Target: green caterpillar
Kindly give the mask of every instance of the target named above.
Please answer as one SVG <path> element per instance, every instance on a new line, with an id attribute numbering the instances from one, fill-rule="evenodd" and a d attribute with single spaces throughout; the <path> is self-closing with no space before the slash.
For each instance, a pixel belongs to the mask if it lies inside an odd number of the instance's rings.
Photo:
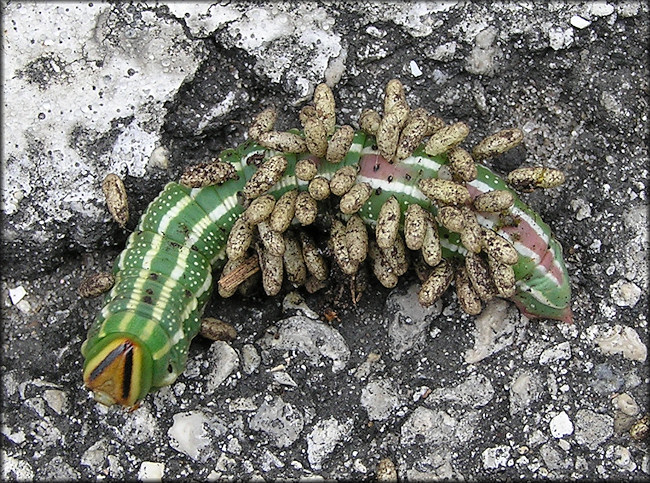
<path id="1" fill-rule="evenodd" d="M 85 359 L 83 375 L 86 386 L 92 389 L 98 402 L 108 405 L 117 403 L 129 407 L 136 406 L 152 389 L 172 383 L 185 368 L 190 343 L 199 331 L 202 312 L 215 284 L 211 273 L 225 264 L 230 232 L 246 210 L 241 195 L 264 164 L 279 153 L 250 140 L 236 149 L 223 152 L 219 161 L 231 164 L 235 172 L 221 185 L 193 188 L 170 182 L 144 213 L 113 268 L 115 283 L 106 296 L 103 308 L 91 326 L 81 351 Z M 389 163 L 377 149 L 377 138 L 362 131 L 356 131 L 342 161 L 334 163 L 308 153 L 282 153 L 287 165 L 280 177 L 266 192 L 276 200 L 293 190 L 308 191 L 311 183 L 296 176 L 296 164 L 303 159 L 311 159 L 317 167 L 317 177 L 329 181 L 344 166 L 354 166 L 357 186 L 368 187 L 368 196 L 355 208 L 356 215 L 344 215 L 342 220 L 358 215 L 367 227 L 377 227 L 383 206 L 393 197 L 399 204 L 398 218 L 400 234 L 405 232 L 405 222 L 399 214 L 408 210 L 410 205 L 418 205 L 434 216 L 441 206 L 420 190 L 422 180 L 436 179 L 450 163 L 447 153 L 430 156 L 423 144 L 398 163 Z M 571 321 L 570 288 L 561 248 L 552 236 L 549 227 L 509 189 L 504 181 L 485 167 L 477 164 L 477 177 L 466 184 L 471 197 L 496 190 L 512 192 L 514 201 L 508 209 L 497 213 L 478 212 L 477 219 L 481 226 L 510 240 L 518 254 L 512 268 L 515 278 L 511 298 L 527 316 Z M 451 280 L 449 259 L 461 263 L 469 255 L 460 234 L 438 226 L 443 260 L 433 270 L 432 279 L 439 275 L 445 280 L 434 289 L 443 292 Z"/>

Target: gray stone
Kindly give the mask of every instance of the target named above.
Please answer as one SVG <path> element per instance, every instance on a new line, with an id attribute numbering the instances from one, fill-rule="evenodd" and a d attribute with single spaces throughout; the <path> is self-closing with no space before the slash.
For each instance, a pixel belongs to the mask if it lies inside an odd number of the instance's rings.
<path id="1" fill-rule="evenodd" d="M 419 286 L 411 285 L 404 294 L 397 289 L 391 293 L 386 303 L 387 308 L 395 313 L 388 327 L 388 333 L 391 356 L 395 361 L 399 361 L 404 353 L 415 347 L 423 344 L 426 337 L 426 332 L 433 317 L 439 315 L 443 306 L 438 302 L 427 308 L 420 305 L 418 299 Z"/>
<path id="2" fill-rule="evenodd" d="M 311 467 L 315 470 L 320 470 L 322 462 L 328 455 L 334 451 L 335 447 L 349 435 L 353 425 L 351 419 L 341 422 L 334 418 L 330 417 L 317 423 L 307 437 L 307 457 Z"/>
<path id="3" fill-rule="evenodd" d="M 574 465 L 571 457 L 567 455 L 565 451 L 560 451 L 554 447 L 552 443 L 546 443 L 540 447 L 540 454 L 542 457 L 547 468 L 552 471 L 569 469 Z"/>
<path id="4" fill-rule="evenodd" d="M 316 365 L 325 357 L 332 361 L 332 371 L 337 372 L 342 370 L 346 365 L 350 355 L 349 349 L 344 339 L 336 329 L 321 322 L 302 316 L 295 316 L 278 322 L 273 333 L 268 332 L 259 342 L 260 347 L 280 351 L 292 350 L 304 353 L 309 359 L 312 364 Z"/>
<path id="5" fill-rule="evenodd" d="M 510 385 L 509 394 L 510 410 L 510 414 L 513 415 L 521 413 L 533 403 L 538 400 L 542 392 L 542 384 L 538 374 L 527 370 L 518 370 L 515 374 Z"/>
<path id="6" fill-rule="evenodd" d="M 239 364 L 239 357 L 236 351 L 227 342 L 221 341 L 214 341 L 209 349 L 207 357 L 210 363 L 210 371 L 206 377 L 207 382 L 206 387 L 209 394 L 214 392 L 236 369 Z"/>
<path id="7" fill-rule="evenodd" d="M 393 382 L 388 379 L 379 379 L 369 383 L 363 388 L 360 402 L 368 414 L 368 418 L 372 421 L 379 421 L 384 420 L 393 416 L 395 411 L 401 404 L 401 400 L 395 387 Z"/>
<path id="8" fill-rule="evenodd" d="M 440 402 L 450 402 L 463 407 L 467 407 L 476 408 L 484 406 L 490 402 L 494 395 L 494 389 L 489 379 L 485 376 L 481 374 L 471 374 L 465 380 L 453 387 L 443 388 L 436 389 L 426 401 L 426 404 L 435 406 Z"/>
<path id="9" fill-rule="evenodd" d="M 285 403 L 280 397 L 264 402 L 250 420 L 249 427 L 253 430 L 263 432 L 270 438 L 274 445 L 280 448 L 291 446 L 298 438 L 304 427 L 304 418 L 300 411 L 293 405 L 289 403 Z"/>
<path id="10" fill-rule="evenodd" d="M 510 459 L 510 453 L 511 451 L 509 446 L 501 445 L 499 446 L 491 447 L 484 450 L 481 455 L 484 469 L 496 469 L 507 466 Z"/>
<path id="11" fill-rule="evenodd" d="M 575 422 L 575 439 L 579 444 L 587 446 L 590 450 L 594 450 L 602 443 L 608 440 L 613 434 L 613 418 L 607 415 L 598 413 L 588 409 L 581 409 L 576 413 Z"/>
<path id="12" fill-rule="evenodd" d="M 444 411 L 434 410 L 422 407 L 417 407 L 402 426 L 400 442 L 406 445 L 423 444 L 442 444 L 451 442 L 454 438 L 454 432 L 456 428 L 457 421 Z"/>

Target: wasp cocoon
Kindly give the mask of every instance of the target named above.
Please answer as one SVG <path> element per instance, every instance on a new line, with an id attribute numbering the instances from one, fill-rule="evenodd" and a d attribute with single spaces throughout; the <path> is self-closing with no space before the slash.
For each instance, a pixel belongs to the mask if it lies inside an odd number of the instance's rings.
<path id="1" fill-rule="evenodd" d="M 472 155 L 476 160 L 480 160 L 501 154 L 511 149 L 520 144 L 523 139 L 523 132 L 517 128 L 502 130 L 485 138 L 474 147 L 472 151 Z"/>
<path id="2" fill-rule="evenodd" d="M 399 230 L 401 213 L 399 203 L 395 197 L 391 196 L 382 206 L 377 219 L 376 230 L 376 237 L 377 243 L 380 248 L 387 248 L 393 245 L 398 235 Z"/>
<path id="3" fill-rule="evenodd" d="M 380 153 L 387 161 L 392 161 L 396 151 L 400 133 L 402 126 L 402 116 L 397 112 L 388 112 L 382 119 L 376 135 L 376 141 Z"/>
<path id="4" fill-rule="evenodd" d="M 348 275 L 352 275 L 356 273 L 358 269 L 358 262 L 350 257 L 346 239 L 346 230 L 344 225 L 339 220 L 335 219 L 332 222 L 330 241 L 335 260 L 344 273 Z"/>
<path id="5" fill-rule="evenodd" d="M 326 156 L 327 161 L 331 163 L 338 163 L 342 161 L 347 154 L 352 144 L 355 133 L 354 129 L 348 125 L 344 125 L 333 134 L 328 144 Z"/>
<path id="6" fill-rule="evenodd" d="M 397 276 L 401 276 L 407 272 L 409 267 L 409 261 L 404 242 L 401 237 L 397 236 L 393 244 L 389 247 L 383 248 L 378 245 L 379 249 L 388 262 L 394 272 Z"/>
<path id="7" fill-rule="evenodd" d="M 418 295 L 419 302 L 424 306 L 429 306 L 436 302 L 446 290 L 451 282 L 453 277 L 453 271 L 451 266 L 447 261 L 443 259 L 436 265 L 430 275 L 423 283 Z"/>
<path id="8" fill-rule="evenodd" d="M 248 222 L 244 217 L 240 217 L 235 222 L 229 234 L 226 246 L 226 253 L 229 259 L 238 259 L 243 257 L 253 241 L 253 233 L 251 227 Z"/>
<path id="9" fill-rule="evenodd" d="M 480 253 L 482 246 L 482 236 L 481 227 L 478 222 L 475 214 L 471 209 L 466 206 L 462 206 L 461 211 L 464 217 L 463 224 L 463 229 L 461 232 L 461 244 L 469 251 L 475 253 Z"/>
<path id="10" fill-rule="evenodd" d="M 335 102 L 333 93 L 329 87 L 326 84 L 322 83 L 317 85 L 314 92 L 313 101 L 317 115 L 324 124 L 328 134 L 333 134 L 335 129 L 336 122 L 335 109 Z"/>
<path id="11" fill-rule="evenodd" d="M 284 235 L 285 243 L 285 249 L 283 257 L 284 268 L 287 274 L 287 280 L 295 286 L 301 286 L 307 281 L 307 271 L 302 252 L 300 243 L 295 234 L 288 232 Z"/>
<path id="12" fill-rule="evenodd" d="M 487 302 L 494 298 L 497 291 L 489 270 L 487 263 L 477 254 L 468 252 L 465 258 L 465 267 L 469 278 L 473 287 L 482 301 Z"/>
<path id="13" fill-rule="evenodd" d="M 123 181 L 116 174 L 110 173 L 104 179 L 102 183 L 102 189 L 106 200 L 107 206 L 114 220 L 123 228 L 124 228 L 129 219 L 128 200 L 126 190 Z"/>
<path id="14" fill-rule="evenodd" d="M 313 105 L 306 105 L 300 110 L 299 115 L 299 121 L 304 127 L 308 120 L 313 118 L 317 118 L 318 116 L 316 109 Z"/>
<path id="15" fill-rule="evenodd" d="M 281 155 L 275 155 L 262 164 L 258 169 L 246 183 L 243 188 L 243 194 L 248 199 L 253 199 L 263 194 L 267 191 L 281 179 L 283 174 L 287 167 L 287 159 Z"/>
<path id="16" fill-rule="evenodd" d="M 84 298 L 93 298 L 109 291 L 113 286 L 115 282 L 115 278 L 113 274 L 109 272 L 103 272 L 90 276 L 83 280 L 78 289 L 78 294 Z"/>
<path id="17" fill-rule="evenodd" d="M 404 127 L 400 135 L 395 155 L 395 160 L 399 162 L 409 157 L 421 142 L 425 135 L 428 129 L 428 115 L 425 110 L 420 108 L 412 112 L 410 118 Z"/>
<path id="18" fill-rule="evenodd" d="M 187 168 L 180 179 L 180 183 L 191 188 L 199 188 L 209 186 L 222 184 L 227 181 L 232 179 L 236 179 L 238 176 L 234 167 L 231 163 L 217 162 L 210 163 L 203 163 Z"/>
<path id="19" fill-rule="evenodd" d="M 372 261 L 372 269 L 376 277 L 383 286 L 387 288 L 392 288 L 396 286 L 398 281 L 398 276 L 393 269 L 390 263 L 386 258 L 374 240 L 369 242 L 368 255 Z"/>
<path id="20" fill-rule="evenodd" d="M 318 168 L 314 160 L 307 158 L 297 161 L 295 168 L 295 174 L 298 179 L 304 181 L 311 181 L 318 173 Z"/>
<path id="21" fill-rule="evenodd" d="M 298 195 L 298 189 L 294 189 L 284 193 L 277 201 L 269 219 L 269 225 L 272 230 L 279 233 L 282 233 L 288 229 L 294 216 L 296 199 Z"/>
<path id="22" fill-rule="evenodd" d="M 275 206 L 276 200 L 272 195 L 266 194 L 268 195 L 263 195 L 253 200 L 245 211 L 243 216 L 252 227 L 263 221 L 269 218 Z"/>
<path id="23" fill-rule="evenodd" d="M 449 168 L 454 178 L 463 182 L 470 182 L 477 178 L 477 169 L 473 158 L 467 151 L 459 147 L 450 148 L 448 155 L 449 161 Z"/>
<path id="24" fill-rule="evenodd" d="M 360 128 L 367 133 L 375 137 L 381 123 L 381 117 L 377 111 L 370 109 L 364 109 L 361 114 L 359 121 Z"/>
<path id="25" fill-rule="evenodd" d="M 315 200 L 320 201 L 325 199 L 329 197 L 330 193 L 330 185 L 329 181 L 325 178 L 321 176 L 317 176 L 310 181 L 308 188 L 309 193 Z"/>
<path id="26" fill-rule="evenodd" d="M 554 188 L 564 183 L 565 179 L 564 174 L 560 171 L 555 169 L 542 167 L 526 167 L 514 170 L 509 173 L 506 180 L 509 185 L 520 191 L 527 192 L 531 192 L 538 188 Z"/>
<path id="27" fill-rule="evenodd" d="M 307 144 L 303 138 L 296 134 L 289 132 L 270 131 L 270 132 L 261 133 L 258 138 L 259 144 L 269 149 L 286 153 L 302 153 L 307 151 Z"/>
<path id="28" fill-rule="evenodd" d="M 369 198 L 372 193 L 372 189 L 368 183 L 357 183 L 340 199 L 340 209 L 343 214 L 352 214 L 357 212 Z"/>
<path id="29" fill-rule="evenodd" d="M 425 147 L 425 152 L 431 156 L 436 156 L 448 150 L 463 141 L 469 133 L 469 128 L 464 122 L 457 122 L 457 123 L 443 127 L 431 135 L 431 136 Z"/>
<path id="30" fill-rule="evenodd" d="M 315 220 L 318 212 L 318 208 L 317 201 L 306 191 L 300 191 L 296 199 L 295 206 L 295 218 L 304 226 L 312 224 Z"/>
<path id="31" fill-rule="evenodd" d="M 309 152 L 313 155 L 320 158 L 324 157 L 326 155 L 328 147 L 328 141 L 327 139 L 328 135 L 327 130 L 323 122 L 316 118 L 310 118 L 305 121 L 304 127 L 305 141 Z"/>
<path id="32" fill-rule="evenodd" d="M 481 227 L 481 243 L 487 254 L 494 258 L 500 262 L 509 265 L 515 265 L 518 261 L 519 256 L 516 250 L 510 242 L 489 228 Z"/>
<path id="33" fill-rule="evenodd" d="M 478 315 L 482 310 L 481 299 L 475 291 L 464 266 L 458 266 L 455 271 L 455 279 L 456 291 L 459 303 L 464 312 L 471 315 Z"/>
<path id="34" fill-rule="evenodd" d="M 257 142 L 262 134 L 272 131 L 274 125 L 277 119 L 277 110 L 273 107 L 268 107 L 254 117 L 248 132 L 249 137 Z"/>
<path id="35" fill-rule="evenodd" d="M 353 215 L 347 220 L 345 236 L 350 258 L 359 263 L 363 262 L 366 258 L 368 250 L 368 234 L 363 220 L 357 215 Z"/>
<path id="36" fill-rule="evenodd" d="M 236 329 L 230 324 L 219 319 L 208 317 L 201 320 L 200 335 L 208 339 L 215 341 L 225 341 L 229 342 L 234 340 L 237 335 Z"/>
<path id="37" fill-rule="evenodd" d="M 277 295 L 282 287 L 283 275 L 283 255 L 277 256 L 272 254 L 260 247 L 258 247 L 259 262 L 261 270 L 263 287 L 267 295 L 272 296 Z"/>
<path id="38" fill-rule="evenodd" d="M 385 89 L 384 104 L 384 114 L 385 114 L 393 110 L 397 104 L 401 102 L 406 104 L 406 97 L 404 87 L 402 83 L 397 79 L 391 79 L 386 85 Z"/>
<path id="39" fill-rule="evenodd" d="M 496 295 L 504 298 L 508 298 L 514 295 L 516 289 L 515 284 L 516 280 L 514 271 L 512 265 L 503 263 L 488 255 L 488 265 L 496 291 Z"/>
<path id="40" fill-rule="evenodd" d="M 494 213 L 504 211 L 510 208 L 514 202 L 514 196 L 510 191 L 504 190 L 495 190 L 481 194 L 474 199 L 473 204 L 476 211 L 483 212 Z"/>
<path id="41" fill-rule="evenodd" d="M 404 219 L 404 233 L 406 246 L 412 250 L 417 250 L 421 249 L 424 241 L 429 215 L 419 204 L 410 204 L 407 208 Z"/>
<path id="42" fill-rule="evenodd" d="M 285 246 L 284 240 L 282 234 L 272 229 L 267 221 L 262 221 L 257 226 L 259 236 L 265 251 L 274 256 L 281 256 L 284 254 Z"/>
<path id="43" fill-rule="evenodd" d="M 430 136 L 441 129 L 445 126 L 445 122 L 439 117 L 435 115 L 428 115 L 428 122 L 426 136 Z"/>
<path id="44" fill-rule="evenodd" d="M 449 180 L 434 178 L 432 179 L 423 179 L 419 180 L 418 185 L 421 191 L 428 197 L 434 201 L 437 201 L 446 204 L 457 204 L 461 205 L 470 202 L 470 194 L 466 187 Z"/>
<path id="45" fill-rule="evenodd" d="M 439 234 L 438 233 L 438 228 L 434 220 L 428 219 L 426 224 L 426 228 L 421 251 L 425 262 L 432 267 L 437 265 L 440 261 L 442 257 Z"/>
<path id="46" fill-rule="evenodd" d="M 309 236 L 302 231 L 298 233 L 301 244 L 303 256 L 308 271 L 314 278 L 320 281 L 324 281 L 328 278 L 329 274 L 326 261 L 313 241 Z"/>
<path id="47" fill-rule="evenodd" d="M 462 233 L 465 226 L 464 218 L 465 219 L 463 212 L 459 209 L 453 206 L 443 206 L 438 211 L 436 218 L 437 222 L 446 228 L 450 232 Z"/>
<path id="48" fill-rule="evenodd" d="M 356 181 L 357 169 L 352 166 L 344 166 L 336 171 L 329 182 L 329 186 L 331 193 L 337 196 L 342 196 L 350 190 Z"/>

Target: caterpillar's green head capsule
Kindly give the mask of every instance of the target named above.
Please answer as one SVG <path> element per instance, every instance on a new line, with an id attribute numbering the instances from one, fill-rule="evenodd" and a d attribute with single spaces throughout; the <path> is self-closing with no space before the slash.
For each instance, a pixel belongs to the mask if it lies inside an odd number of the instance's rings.
<path id="1" fill-rule="evenodd" d="M 97 401 L 107 406 L 118 404 L 129 407 L 133 407 L 149 392 L 152 382 L 153 363 L 149 350 L 140 342 L 135 340 L 132 336 L 118 333 L 109 336 L 100 341 L 86 357 L 83 376 L 85 385 L 92 390 Z"/>

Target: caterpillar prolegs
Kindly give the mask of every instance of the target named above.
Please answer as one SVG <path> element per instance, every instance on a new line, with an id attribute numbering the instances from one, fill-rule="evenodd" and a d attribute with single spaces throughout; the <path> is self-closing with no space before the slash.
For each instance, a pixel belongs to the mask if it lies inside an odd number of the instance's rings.
<path id="1" fill-rule="evenodd" d="M 113 268 L 113 284 L 83 346 L 85 382 L 100 403 L 134 407 L 154 388 L 171 384 L 185 368 L 189 344 L 199 331 L 201 314 L 215 284 L 212 270 L 224 268 L 223 277 L 257 251 L 265 290 L 272 295 L 280 290 L 284 271 L 295 286 L 328 277 L 322 256 L 299 227 L 313 223 L 318 213 L 327 212 L 331 219 L 329 247 L 334 261 L 347 275 L 354 275 L 362 263 L 369 263 L 382 284 L 391 288 L 412 264 L 423 282 L 419 300 L 425 305 L 435 302 L 453 281 L 461 307 L 470 314 L 480 313 L 483 303 L 496 296 L 512 299 L 526 316 L 571 321 L 570 288 L 561 248 L 540 216 L 526 206 L 504 180 L 474 160 L 495 156 L 521 142 L 520 130 L 506 130 L 485 139 L 469 153 L 458 146 L 469 132 L 465 123 L 447 125 L 422 109 L 409 109 L 400 81 L 391 80 L 386 88 L 383 117 L 371 109 L 361 113 L 360 130 L 336 125 L 333 93 L 323 83 L 316 88 L 313 104 L 301 110 L 302 131 L 273 132 L 276 112 L 269 108 L 256 117 L 249 131 L 250 139 L 237 148 L 224 151 L 216 162 L 189 169 L 179 183 L 169 183 L 144 213 Z M 522 168 L 510 174 L 508 181 L 526 190 L 555 186 L 563 181 L 562 173 L 548 168 Z M 226 297 L 235 291 L 219 289 Z"/>

